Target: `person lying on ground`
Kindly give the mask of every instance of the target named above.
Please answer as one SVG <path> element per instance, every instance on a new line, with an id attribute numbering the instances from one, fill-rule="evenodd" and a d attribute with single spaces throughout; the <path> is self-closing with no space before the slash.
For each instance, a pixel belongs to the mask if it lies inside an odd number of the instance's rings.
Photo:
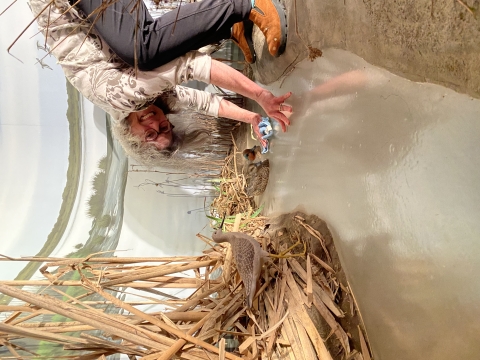
<path id="1" fill-rule="evenodd" d="M 195 50 L 206 45 L 230 38 L 232 33 L 246 55 L 252 60 L 251 34 L 244 33 L 244 22 L 252 21 L 265 33 L 270 53 L 276 57 L 285 49 L 286 39 L 285 15 L 282 8 L 273 0 L 256 0 L 252 7 L 251 0 L 209 0 L 183 5 L 177 15 L 175 10 L 154 20 L 150 16 L 143 1 L 124 0 L 110 1 L 105 5 L 102 0 L 63 0 L 28 0 L 52 55 L 56 57 L 68 80 L 88 99 L 111 115 L 114 120 L 114 132 L 130 156 L 150 165 L 161 165 L 181 148 L 183 140 L 176 137 L 164 113 L 184 108 L 194 109 L 200 113 L 242 121 L 253 125 L 255 131 L 259 136 L 258 125 L 262 116 L 239 107 L 216 95 L 178 85 L 190 80 L 197 80 L 216 85 L 255 100 L 264 110 L 268 116 L 278 121 L 284 132 L 290 123 L 282 111 L 292 112 L 292 107 L 283 103 L 292 93 L 275 96 L 232 68 Z"/>

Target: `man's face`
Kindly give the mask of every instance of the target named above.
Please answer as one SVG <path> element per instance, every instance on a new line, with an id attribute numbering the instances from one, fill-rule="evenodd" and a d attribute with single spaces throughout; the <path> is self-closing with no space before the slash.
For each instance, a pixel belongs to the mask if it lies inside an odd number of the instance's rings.
<path id="1" fill-rule="evenodd" d="M 145 141 L 153 143 L 159 150 L 163 150 L 169 147 L 172 143 L 173 136 L 172 129 L 172 125 L 171 125 L 161 109 L 154 105 L 150 105 L 147 109 L 129 114 L 128 119 L 130 126 L 131 132 L 141 138 Z"/>

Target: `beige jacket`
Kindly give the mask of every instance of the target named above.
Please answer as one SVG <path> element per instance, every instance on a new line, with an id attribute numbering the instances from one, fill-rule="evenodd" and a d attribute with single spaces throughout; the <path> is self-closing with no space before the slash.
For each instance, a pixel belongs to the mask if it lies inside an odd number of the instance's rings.
<path id="1" fill-rule="evenodd" d="M 210 115 L 217 116 L 221 98 L 210 93 L 177 85 L 190 80 L 198 80 L 206 83 L 210 82 L 211 57 L 199 52 L 191 52 L 171 62 L 151 71 L 137 71 L 123 62 L 98 35 L 88 22 L 83 21 L 75 9 L 71 8 L 67 0 L 56 0 L 55 6 L 48 6 L 49 0 L 28 0 L 34 16 L 41 13 L 37 20 L 40 30 L 47 38 L 47 45 L 62 67 L 67 79 L 89 100 L 107 112 L 116 120 L 122 119 L 130 113 L 144 108 L 160 95 L 167 94 L 169 105 L 176 109 L 189 107 Z M 48 20 L 50 24 L 47 28 Z"/>

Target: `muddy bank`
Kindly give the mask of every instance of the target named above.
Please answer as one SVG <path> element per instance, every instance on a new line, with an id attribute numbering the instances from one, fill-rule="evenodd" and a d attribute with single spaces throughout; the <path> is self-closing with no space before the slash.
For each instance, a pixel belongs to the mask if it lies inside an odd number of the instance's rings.
<path id="1" fill-rule="evenodd" d="M 257 54 L 257 63 L 253 65 L 256 80 L 265 83 L 273 82 L 289 72 L 295 64 L 309 56 L 309 46 L 320 50 L 332 47 L 347 50 L 363 58 L 371 64 L 384 68 L 396 74 L 414 81 L 435 83 L 480 99 L 480 16 L 475 16 L 480 5 L 479 1 L 466 0 L 462 3 L 471 7 L 468 9 L 458 1 L 423 0 L 419 1 L 407 0 L 384 1 L 380 0 L 348 0 L 337 2 L 310 0 L 301 1 L 293 0 L 285 0 L 289 23 L 287 50 L 284 55 L 275 59 L 270 56 L 264 44 L 264 39 L 259 30 L 255 29 L 255 47 Z"/>

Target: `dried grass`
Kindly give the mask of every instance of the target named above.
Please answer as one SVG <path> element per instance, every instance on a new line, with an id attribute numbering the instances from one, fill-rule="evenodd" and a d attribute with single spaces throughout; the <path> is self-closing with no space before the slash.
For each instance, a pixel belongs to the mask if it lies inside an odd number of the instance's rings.
<path id="1" fill-rule="evenodd" d="M 308 307 L 313 305 L 325 319 L 344 347 L 344 354 L 349 355 L 348 337 L 336 320 L 336 316 L 343 316 L 329 295 L 317 283 L 317 279 L 292 258 L 267 263 L 261 278 L 253 308 L 248 310 L 244 305 L 244 290 L 231 257 L 228 244 L 216 244 L 201 236 L 210 246 L 201 257 L 133 258 L 91 257 L 80 259 L 45 258 L 3 258 L 4 261 L 31 261 L 48 262 L 40 269 L 45 280 L 15 281 L 0 281 L 0 292 L 17 300 L 11 305 L 1 306 L 0 347 L 4 346 L 5 359 L 41 357 L 37 348 L 21 348 L 30 339 L 62 344 L 65 352 L 59 357 L 67 356 L 83 359 L 119 354 L 126 354 L 144 359 L 238 359 L 242 358 L 303 359 L 333 359 L 309 314 Z M 194 288 L 194 293 L 187 297 L 161 296 L 163 288 Z M 276 242 L 263 238 L 268 250 L 273 253 L 281 252 Z M 247 222 L 249 231 L 263 223 L 264 219 L 258 218 Z M 230 275 L 212 278 L 212 273 L 219 268 Z M 59 322 L 52 319 L 54 313 L 69 319 Z M 232 344 L 224 340 L 227 336 L 235 339 L 237 346 L 232 348 Z M 153 305 L 163 306 L 163 310 L 144 308 Z M 125 294 L 136 294 L 135 298 L 125 299 Z M 324 269 L 325 276 L 333 274 Z M 28 291 L 20 289 L 28 285 Z M 369 350 L 362 346 L 364 352 Z"/>
<path id="2" fill-rule="evenodd" d="M 232 135 L 232 142 L 233 148 L 231 152 L 225 159 L 217 189 L 218 195 L 212 202 L 211 206 L 212 214 L 219 217 L 227 216 L 226 223 L 227 225 L 232 223 L 232 219 L 237 214 L 245 214 L 244 218 L 249 218 L 254 214 L 256 206 L 254 200 L 246 194 L 245 190 L 246 186 L 246 179 L 238 163 L 238 149 Z"/>

